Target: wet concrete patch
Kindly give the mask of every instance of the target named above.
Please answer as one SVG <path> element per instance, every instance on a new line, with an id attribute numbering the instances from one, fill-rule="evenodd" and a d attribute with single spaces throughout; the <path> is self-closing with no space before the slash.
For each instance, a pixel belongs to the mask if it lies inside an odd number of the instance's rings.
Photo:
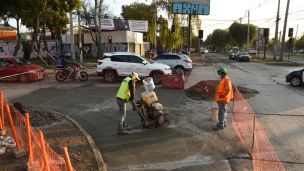
<path id="1" fill-rule="evenodd" d="M 260 93 L 259 91 L 245 87 L 241 86 L 237 86 L 237 88 L 246 100 L 247 99 L 254 97 L 255 95 Z"/>

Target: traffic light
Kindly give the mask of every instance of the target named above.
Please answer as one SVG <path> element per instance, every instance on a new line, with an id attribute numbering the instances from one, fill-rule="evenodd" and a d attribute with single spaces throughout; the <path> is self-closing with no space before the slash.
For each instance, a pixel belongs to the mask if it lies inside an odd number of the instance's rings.
<path id="1" fill-rule="evenodd" d="M 290 36 L 289 41 L 290 45 L 292 42 L 292 38 Z"/>
<path id="2" fill-rule="evenodd" d="M 293 28 L 289 28 L 288 37 L 293 37 Z"/>
<path id="3" fill-rule="evenodd" d="M 265 46 L 268 42 L 268 37 L 266 37 L 265 40 Z"/>
<path id="4" fill-rule="evenodd" d="M 264 28 L 264 38 L 269 37 L 269 28 Z"/>
<path id="5" fill-rule="evenodd" d="M 172 25 L 172 32 L 175 32 L 175 25 Z"/>
<path id="6" fill-rule="evenodd" d="M 199 38 L 202 39 L 203 37 L 203 30 L 199 30 Z"/>
<path id="7" fill-rule="evenodd" d="M 112 36 L 108 36 L 108 43 L 112 43 Z"/>
<path id="8" fill-rule="evenodd" d="M 51 35 L 52 39 L 56 39 L 56 31 L 53 29 L 51 29 Z"/>
<path id="9" fill-rule="evenodd" d="M 200 42 L 200 44 L 203 44 L 203 39 L 201 39 Z"/>

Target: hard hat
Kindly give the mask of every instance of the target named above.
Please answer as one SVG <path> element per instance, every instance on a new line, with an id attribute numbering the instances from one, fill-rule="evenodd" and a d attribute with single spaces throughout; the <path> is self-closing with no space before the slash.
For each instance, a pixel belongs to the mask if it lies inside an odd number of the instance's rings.
<path id="1" fill-rule="evenodd" d="M 227 72 L 226 68 L 222 67 L 220 68 L 219 68 L 218 72 L 221 72 L 227 74 Z"/>
<path id="2" fill-rule="evenodd" d="M 139 78 L 137 73 L 136 72 L 132 72 L 131 75 L 133 80 L 138 79 L 136 80 L 140 80 L 140 78 Z"/>

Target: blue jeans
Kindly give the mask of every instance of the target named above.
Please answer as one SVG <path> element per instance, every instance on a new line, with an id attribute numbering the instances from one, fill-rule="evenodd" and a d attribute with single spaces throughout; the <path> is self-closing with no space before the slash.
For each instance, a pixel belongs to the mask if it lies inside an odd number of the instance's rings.
<path id="1" fill-rule="evenodd" d="M 217 101 L 219 110 L 218 111 L 218 117 L 219 121 L 218 126 L 224 126 L 224 122 L 226 122 L 227 112 L 226 107 L 227 109 L 227 105 L 228 103 L 220 101 Z"/>
<path id="2" fill-rule="evenodd" d="M 126 124 L 125 120 L 124 122 L 126 115 L 126 106 L 127 102 L 123 100 L 117 98 L 117 103 L 119 107 L 119 114 L 118 125 L 118 129 L 123 129 L 123 128 Z"/>

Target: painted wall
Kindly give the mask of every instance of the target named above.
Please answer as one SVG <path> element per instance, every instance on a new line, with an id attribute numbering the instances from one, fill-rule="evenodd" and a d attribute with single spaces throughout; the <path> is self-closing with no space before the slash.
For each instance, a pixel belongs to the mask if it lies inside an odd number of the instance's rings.
<path id="1" fill-rule="evenodd" d="M 136 53 L 141 53 L 141 55 L 144 55 L 144 52 L 149 49 L 149 43 L 145 42 L 145 43 L 134 44 L 120 43 L 114 43 L 110 44 L 106 43 L 102 44 L 102 49 L 105 53 L 116 52 L 129 52 L 129 45 L 133 47 Z M 0 44 L 0 57 L 3 56 L 13 56 L 14 50 L 16 47 L 17 43 L 15 42 L 3 42 L 1 43 Z M 97 56 L 97 46 L 94 44 L 84 44 L 82 49 L 84 57 L 91 57 L 96 58 Z M 59 41 L 57 42 L 58 54 L 60 57 L 66 53 L 71 53 L 70 49 L 70 45 L 66 45 L 66 44 L 63 45 L 63 49 L 61 49 L 61 45 Z M 48 47 L 52 56 L 56 56 L 56 42 L 54 41 L 48 41 Z M 47 57 L 46 51 L 44 51 L 44 43 L 42 42 L 40 46 L 39 56 L 43 57 Z M 20 48 L 17 54 L 18 57 L 23 57 L 24 52 L 22 43 L 21 42 L 20 47 Z M 31 58 L 37 58 L 35 51 L 37 51 L 37 42 L 31 54 Z M 78 44 L 74 45 L 75 49 L 75 53 L 78 58 L 80 50 Z"/>
<path id="2" fill-rule="evenodd" d="M 14 51 L 17 45 L 17 42 L 4 42 L 0 43 L 0 57 L 3 56 L 13 56 Z M 55 41 L 51 41 L 47 43 L 49 51 L 52 56 L 56 56 L 56 43 Z M 42 42 L 41 41 L 39 55 L 42 57 L 47 57 L 47 54 L 45 50 L 44 52 L 44 43 Z M 23 57 L 24 52 L 23 47 L 23 42 L 21 42 L 19 52 L 18 50 L 17 57 Z M 35 51 L 37 52 L 37 50 L 38 44 L 36 43 L 30 56 L 32 58 L 37 58 Z M 57 42 L 58 48 L 58 54 L 60 57 L 61 53 L 61 45 L 59 41 Z"/>

